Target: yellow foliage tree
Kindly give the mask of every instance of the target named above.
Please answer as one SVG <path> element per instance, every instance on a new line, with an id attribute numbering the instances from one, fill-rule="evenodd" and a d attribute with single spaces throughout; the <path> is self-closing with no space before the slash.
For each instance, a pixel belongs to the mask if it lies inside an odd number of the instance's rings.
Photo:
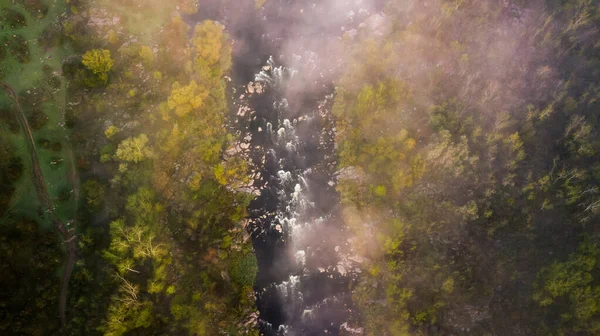
<path id="1" fill-rule="evenodd" d="M 203 23 L 196 26 L 194 33 L 193 44 L 195 51 L 195 58 L 196 72 L 201 79 L 208 80 L 218 79 L 228 70 L 231 65 L 231 48 L 227 43 L 227 37 L 225 32 L 223 26 L 213 21 L 204 21 Z"/>
<path id="2" fill-rule="evenodd" d="M 178 116 L 182 117 L 188 114 L 193 110 L 202 107 L 204 99 L 208 96 L 209 92 L 204 88 L 199 86 L 195 81 L 191 81 L 187 86 L 183 86 L 178 82 L 173 83 L 171 94 L 168 99 L 168 105 L 170 109 L 175 111 Z"/>
<path id="3" fill-rule="evenodd" d="M 110 126 L 110 127 L 106 129 L 104 133 L 107 139 L 109 139 L 119 132 L 121 130 L 113 125 Z"/>
<path id="4" fill-rule="evenodd" d="M 139 51 L 138 53 L 141 58 L 146 65 L 151 65 L 154 59 L 154 53 L 150 47 L 146 46 L 142 46 Z"/>
<path id="5" fill-rule="evenodd" d="M 105 83 L 108 79 L 108 73 L 112 68 L 114 64 L 114 61 L 111 57 L 110 51 L 106 49 L 94 49 L 89 51 L 84 54 L 82 60 L 82 64 L 96 75 Z"/>
<path id="6" fill-rule="evenodd" d="M 217 165 L 213 170 L 215 178 L 219 184 L 224 185 L 239 185 L 247 183 L 249 179 L 247 175 L 247 163 L 243 159 L 235 157 L 237 158 L 232 159 L 227 162 Z"/>
<path id="7" fill-rule="evenodd" d="M 222 26 L 213 21 L 207 20 L 195 27 L 194 38 L 194 44 L 197 55 L 197 57 L 202 59 L 209 64 L 215 64 L 220 58 L 222 46 L 223 30 Z"/>

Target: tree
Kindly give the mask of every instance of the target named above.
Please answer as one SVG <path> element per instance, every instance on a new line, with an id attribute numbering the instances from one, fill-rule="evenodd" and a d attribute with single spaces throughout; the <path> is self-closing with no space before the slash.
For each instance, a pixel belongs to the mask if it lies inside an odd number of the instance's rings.
<path id="1" fill-rule="evenodd" d="M 234 158 L 228 161 L 217 165 L 214 169 L 214 175 L 218 183 L 222 185 L 237 186 L 247 184 L 250 178 L 247 175 L 247 164 L 245 160 L 241 158 Z"/>
<path id="2" fill-rule="evenodd" d="M 145 159 L 153 156 L 153 152 L 149 148 L 145 147 L 149 140 L 146 134 L 142 134 L 136 137 L 130 137 L 119 144 L 116 152 L 116 156 L 119 160 L 123 161 L 127 161 L 137 163 Z"/>
<path id="3" fill-rule="evenodd" d="M 138 53 L 143 62 L 148 66 L 152 65 L 152 64 L 154 60 L 154 53 L 150 47 L 143 45 L 140 49 Z"/>
<path id="4" fill-rule="evenodd" d="M 180 16 L 175 16 L 168 22 L 167 22 L 161 36 L 160 46 L 165 50 L 167 59 L 171 61 L 170 66 L 176 67 L 183 64 L 188 60 L 189 54 L 189 43 L 188 32 L 189 28 Z"/>
<path id="5" fill-rule="evenodd" d="M 105 189 L 98 181 L 93 179 L 88 179 L 82 186 L 84 192 L 86 197 L 86 202 L 88 206 L 92 209 L 97 209 L 103 204 L 105 195 Z"/>
<path id="6" fill-rule="evenodd" d="M 109 139 L 119 132 L 120 130 L 120 129 L 113 125 L 112 125 L 106 129 L 104 133 L 107 139 Z"/>
<path id="7" fill-rule="evenodd" d="M 105 84 L 108 80 L 108 74 L 114 65 L 114 61 L 111 57 L 110 51 L 106 49 L 92 49 L 84 54 L 82 59 L 82 63 L 86 68 L 90 70 Z"/>
<path id="8" fill-rule="evenodd" d="M 561 329 L 569 326 L 573 326 L 574 331 L 596 334 L 600 331 L 600 287 L 593 277 L 598 265 L 598 259 L 600 255 L 600 250 L 596 244 L 583 243 L 577 252 L 572 254 L 566 262 L 556 262 L 550 266 L 543 269 L 539 272 L 536 284 L 536 290 L 533 298 L 541 307 L 552 307 L 561 311 Z"/>
<path id="9" fill-rule="evenodd" d="M 196 26 L 194 33 L 194 45 L 196 52 L 196 56 L 201 59 L 209 65 L 215 64 L 220 58 L 222 48 L 223 26 L 213 21 L 204 21 L 203 23 Z"/>
<path id="10" fill-rule="evenodd" d="M 221 77 L 223 73 L 227 71 L 231 64 L 231 52 L 230 47 L 227 43 L 227 39 L 223 26 L 213 21 L 206 21 L 196 26 L 194 32 L 193 45 L 195 49 L 195 63 L 198 76 L 204 80 L 210 81 Z"/>
<path id="11" fill-rule="evenodd" d="M 208 96 L 209 92 L 204 88 L 200 86 L 193 80 L 186 86 L 182 86 L 179 82 L 175 82 L 172 86 L 171 94 L 168 99 L 168 105 L 171 110 L 174 110 L 177 115 L 181 117 L 185 116 L 192 111 L 202 107 L 204 99 Z"/>

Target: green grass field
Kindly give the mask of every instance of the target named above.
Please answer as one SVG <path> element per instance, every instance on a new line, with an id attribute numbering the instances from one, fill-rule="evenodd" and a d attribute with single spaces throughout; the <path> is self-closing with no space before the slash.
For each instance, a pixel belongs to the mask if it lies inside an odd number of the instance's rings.
<path id="1" fill-rule="evenodd" d="M 70 53 L 69 49 L 63 45 L 47 48 L 41 46 L 38 39 L 46 27 L 58 23 L 58 18 L 67 10 L 64 1 L 55 0 L 46 2 L 47 13 L 43 16 L 33 10 L 26 8 L 20 0 L 0 4 L 0 14 L 5 19 L 7 14 L 20 13 L 25 19 L 25 23 L 11 26 L 10 21 L 4 19 L 5 24 L 0 31 L 0 42 L 4 42 L 2 46 L 6 51 L 4 59 L 0 64 L 4 76 L 2 80 L 11 86 L 18 95 L 22 106 L 29 106 L 36 100 L 35 107 L 48 118 L 43 126 L 33 130 L 39 157 L 47 187 L 59 217 L 65 222 L 71 221 L 75 215 L 76 203 L 72 192 L 73 188 L 70 177 L 72 166 L 68 130 L 64 125 L 64 108 L 66 99 L 65 84 L 60 75 L 62 59 Z M 31 161 L 23 133 L 11 134 L 7 129 L 7 125 L 2 125 L 5 131 L 3 136 L 9 136 L 18 149 L 18 154 L 22 157 L 25 168 L 24 174 L 16 186 L 17 190 L 13 199 L 10 214 L 30 217 L 38 211 L 40 204 L 33 185 L 30 167 Z M 20 37 L 24 40 L 29 51 L 29 62 L 19 62 L 8 46 Z M 0 105 L 14 110 L 12 103 L 3 92 L 0 96 Z M 53 225 L 43 217 L 37 217 L 39 223 L 45 228 L 50 229 Z M 46 90 L 46 94 L 40 94 L 38 90 Z M 31 5 L 34 1 L 27 1 Z M 49 82 L 50 77 L 54 85 Z"/>

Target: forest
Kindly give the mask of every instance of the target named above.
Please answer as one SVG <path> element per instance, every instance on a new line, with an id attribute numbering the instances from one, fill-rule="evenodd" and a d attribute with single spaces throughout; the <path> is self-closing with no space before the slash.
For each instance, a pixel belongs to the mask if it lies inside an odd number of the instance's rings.
<path id="1" fill-rule="evenodd" d="M 221 24 L 207 20 L 192 26 L 175 15 L 160 1 L 144 2 L 142 13 L 134 9 L 143 3 L 110 1 L 99 4 L 83 1 L 49 5 L 40 0 L 4 5 L 2 11 L 8 25 L 4 26 L 4 81 L 14 89 L 28 123 L 20 126 L 15 118 L 18 102 L 3 99 L 2 153 L 2 182 L 2 270 L 2 334 L 45 335 L 58 333 L 74 335 L 173 334 L 214 335 L 221 331 L 231 334 L 252 334 L 244 324 L 254 311 L 253 282 L 257 264 L 242 223 L 250 197 L 235 187 L 246 179 L 244 160 L 233 155 L 225 160 L 221 154 L 235 139 L 223 125 L 227 109 L 225 76 L 230 66 L 230 41 Z M 28 173 L 39 160 L 52 206 L 27 202 L 37 197 Z M 69 233 L 55 235 L 50 224 L 56 214 L 69 224 Z M 197 11 L 197 4 L 185 1 L 168 5 L 182 7 L 182 14 Z M 22 148 L 19 133 L 34 133 L 30 151 Z M 17 70 L 27 75 L 29 84 L 19 79 Z M 139 24 L 152 16 L 153 24 Z M 69 240 L 77 243 L 72 247 L 64 249 Z M 75 255 L 74 265 L 68 265 L 71 254 Z M 60 277 L 71 266 L 72 274 Z M 66 303 L 57 304 L 64 294 Z"/>
<path id="2" fill-rule="evenodd" d="M 406 6 L 402 1 L 388 3 L 387 13 L 395 18 L 382 36 L 376 39 L 365 33 L 348 42 L 347 49 L 354 55 L 336 89 L 335 113 L 341 167 L 351 168 L 356 172 L 338 185 L 347 224 L 365 238 L 358 246 L 370 259 L 353 295 L 368 335 L 443 334 L 506 335 L 600 335 L 600 298 L 597 231 L 599 166 L 598 109 L 598 3 L 594 1 L 531 2 L 441 1 Z"/>
<path id="3" fill-rule="evenodd" d="M 394 336 L 417 335 L 600 335 L 600 211 L 600 3 L 596 0 L 355 0 L 358 11 L 342 0 L 303 1 L 269 0 L 3 0 L 0 11 L 0 335 L 334 335 Z M 307 204 L 332 203 L 317 224 L 301 223 L 301 230 L 318 230 L 306 239 L 294 225 L 306 218 Z M 344 10 L 344 27 L 329 33 L 320 22 Z M 297 62 L 305 48 L 314 48 L 315 74 Z M 307 156 L 275 156 L 303 149 Z M 266 119 L 267 113 L 276 114 L 279 125 Z M 300 312 L 285 300 L 301 302 Z M 256 139 L 275 139 L 271 147 Z M 336 197 L 319 195 L 327 187 Z M 317 43 L 302 45 L 307 35 Z"/>

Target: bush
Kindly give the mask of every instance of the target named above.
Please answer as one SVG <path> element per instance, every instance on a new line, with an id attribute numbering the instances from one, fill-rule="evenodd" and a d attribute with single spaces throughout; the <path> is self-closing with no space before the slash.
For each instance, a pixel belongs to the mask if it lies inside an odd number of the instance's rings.
<path id="1" fill-rule="evenodd" d="M 31 60 L 30 55 L 29 48 L 26 40 L 20 35 L 14 35 L 13 37 L 8 39 L 8 49 L 15 59 L 20 63 L 27 63 Z"/>
<path id="2" fill-rule="evenodd" d="M 2 18 L 6 25 L 7 24 L 10 28 L 15 29 L 22 28 L 27 26 L 26 20 L 24 15 L 16 10 L 11 8 L 4 8 L 2 11 Z"/>

